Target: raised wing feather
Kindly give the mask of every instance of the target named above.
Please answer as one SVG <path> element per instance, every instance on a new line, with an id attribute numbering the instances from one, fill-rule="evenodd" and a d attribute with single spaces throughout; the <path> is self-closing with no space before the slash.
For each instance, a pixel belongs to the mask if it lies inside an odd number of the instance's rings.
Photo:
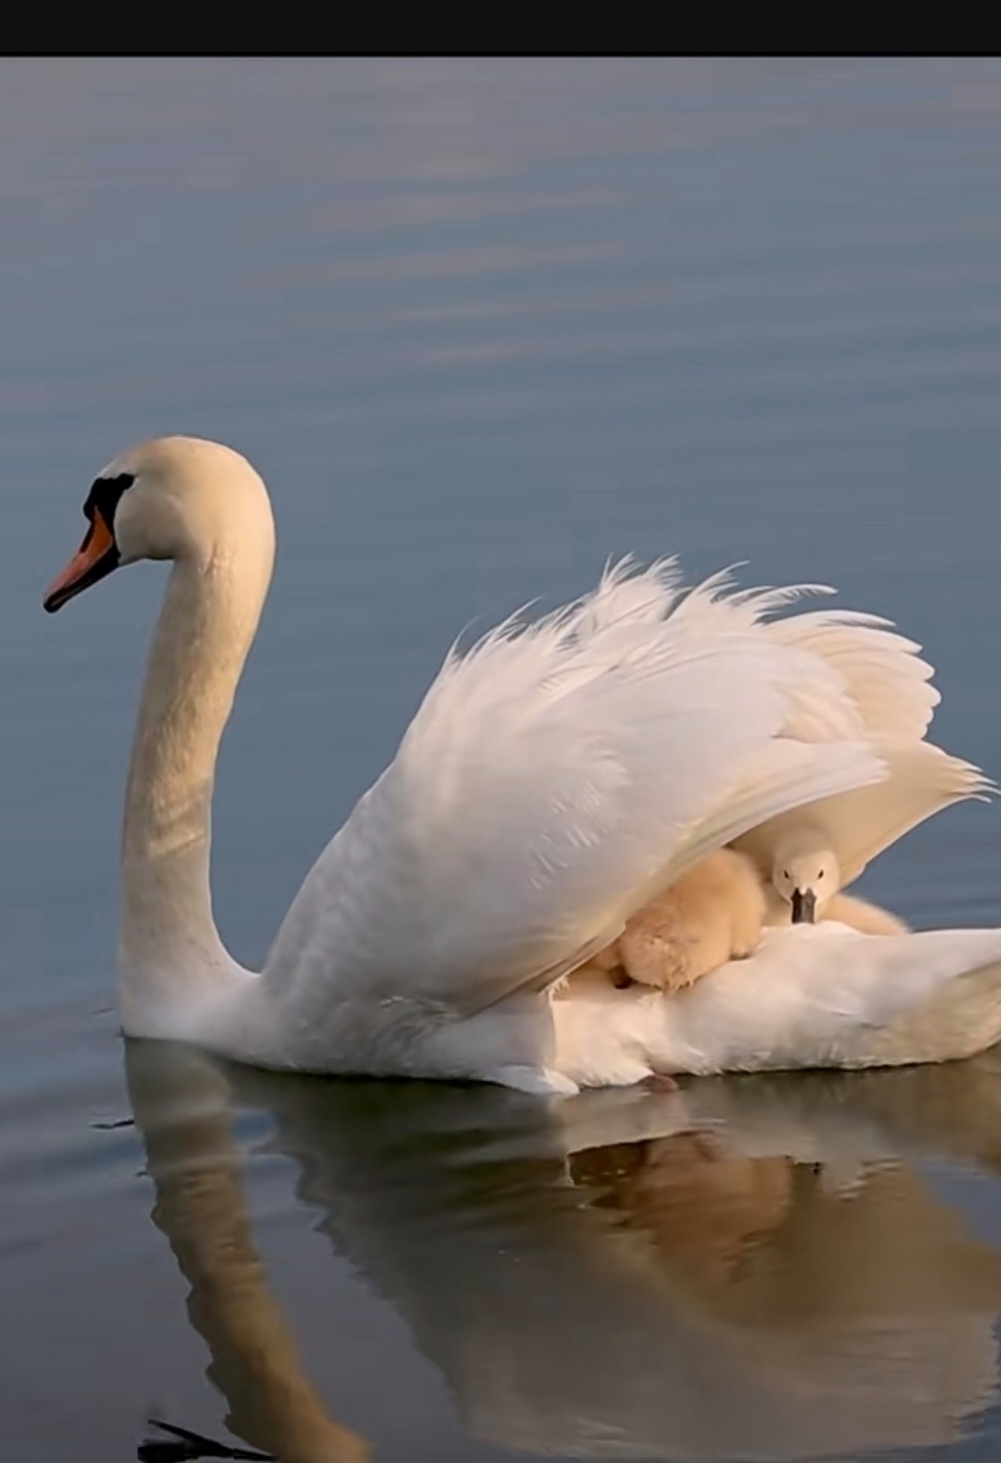
<path id="1" fill-rule="evenodd" d="M 868 735 L 916 740 L 923 739 L 941 695 L 930 683 L 934 668 L 919 656 L 921 647 L 897 632 L 889 621 L 873 615 L 848 610 L 818 610 L 775 618 L 776 614 L 805 596 L 833 594 L 828 586 L 812 585 L 732 591 L 731 574 L 726 570 L 691 592 L 679 607 L 679 612 L 704 634 L 718 634 L 724 625 L 747 629 L 760 625 L 773 641 L 817 655 L 839 679 Z M 800 686 L 800 700 L 789 732 L 811 739 L 845 735 L 850 730 L 845 723 L 830 722 L 833 703 L 820 675 Z"/>
<path id="2" fill-rule="evenodd" d="M 772 641 L 816 657 L 815 675 L 798 679 L 789 689 L 789 713 L 784 728 L 787 735 L 808 741 L 864 736 L 883 759 L 889 775 L 876 786 L 849 792 L 778 815 L 734 842 L 738 848 L 754 857 L 764 877 L 770 877 L 774 852 L 781 837 L 806 823 L 823 830 L 825 840 L 838 856 L 844 884 L 858 877 L 868 862 L 915 826 L 956 802 L 989 794 L 994 786 L 977 768 L 923 740 L 941 696 L 930 683 L 934 670 L 920 655 L 920 646 L 896 632 L 889 622 L 873 615 L 841 610 L 814 611 L 773 618 L 776 612 L 806 594 L 832 592 L 822 586 L 802 586 L 785 590 L 753 590 L 728 593 L 729 575 L 723 573 L 693 593 L 681 608 L 708 633 L 716 633 L 721 621 L 758 625 Z M 832 696 L 830 677 L 841 687 L 842 697 Z"/>
<path id="3" fill-rule="evenodd" d="M 788 734 L 794 706 L 810 686 L 822 720 L 860 734 L 861 722 L 839 677 L 821 658 L 770 637 L 746 614 L 697 615 L 698 593 L 680 600 L 674 566 L 660 564 L 644 572 L 610 571 L 592 597 L 529 626 L 511 621 L 465 654 L 451 653 L 401 744 L 397 757 L 314 866 L 281 929 L 264 978 L 300 993 L 362 983 L 367 993 L 465 1015 L 519 989 L 554 979 L 618 933 L 624 921 L 697 856 L 791 807 L 879 780 L 883 764 L 859 735 L 809 742 Z"/>
<path id="4" fill-rule="evenodd" d="M 887 768 L 887 777 L 877 785 L 848 791 L 770 819 L 735 841 L 735 846 L 754 859 L 765 878 L 770 876 L 775 851 L 783 836 L 807 824 L 823 833 L 822 841 L 836 853 L 844 887 L 856 880 L 873 858 L 927 818 L 959 801 L 986 796 L 994 787 L 979 769 L 927 742 L 876 738 L 872 742 Z"/>
<path id="5" fill-rule="evenodd" d="M 887 621 L 874 616 L 844 611 L 816 611 L 774 621 L 768 631 L 778 641 L 820 654 L 842 676 L 870 734 L 916 741 L 924 738 L 941 695 L 929 682 L 934 669 L 919 656 L 920 646 L 895 632 Z"/>

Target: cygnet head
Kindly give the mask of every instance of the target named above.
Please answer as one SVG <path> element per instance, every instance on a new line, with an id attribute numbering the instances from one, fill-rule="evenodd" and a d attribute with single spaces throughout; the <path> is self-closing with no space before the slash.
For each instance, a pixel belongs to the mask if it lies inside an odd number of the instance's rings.
<path id="1" fill-rule="evenodd" d="M 79 550 L 47 589 L 42 605 L 51 613 L 120 566 L 143 559 L 189 561 L 202 568 L 236 559 L 263 569 L 269 576 L 274 550 L 274 531 L 269 499 L 261 478 L 247 460 L 227 446 L 196 438 L 166 436 L 127 450 L 101 471 L 91 486 L 83 510 L 89 526 Z"/>
<path id="2" fill-rule="evenodd" d="M 813 923 L 840 888 L 840 869 L 836 855 L 821 835 L 797 837 L 781 841 L 775 852 L 771 880 L 778 894 L 791 905 L 791 923 Z"/>

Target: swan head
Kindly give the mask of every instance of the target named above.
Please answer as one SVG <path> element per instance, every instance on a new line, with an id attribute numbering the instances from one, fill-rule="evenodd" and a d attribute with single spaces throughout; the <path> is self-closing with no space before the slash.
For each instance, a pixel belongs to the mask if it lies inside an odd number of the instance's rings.
<path id="1" fill-rule="evenodd" d="M 813 922 L 839 890 L 841 878 L 837 856 L 821 836 L 801 836 L 781 841 L 775 851 L 772 870 L 772 882 L 779 896 L 791 905 L 791 923 Z"/>
<path id="2" fill-rule="evenodd" d="M 252 556 L 270 571 L 274 545 L 274 529 L 267 492 L 259 475 L 244 457 L 224 445 L 190 437 L 164 437 L 128 449 L 107 465 L 95 479 L 82 509 L 89 525 L 79 550 L 47 589 L 42 605 L 51 613 L 120 566 L 144 559 L 188 560 L 204 566 L 239 554 L 243 561 Z"/>

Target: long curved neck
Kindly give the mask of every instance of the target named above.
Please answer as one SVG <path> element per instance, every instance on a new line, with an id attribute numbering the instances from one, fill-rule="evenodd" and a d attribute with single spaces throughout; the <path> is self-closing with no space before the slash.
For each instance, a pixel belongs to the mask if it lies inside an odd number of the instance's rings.
<path id="1" fill-rule="evenodd" d="M 210 885 L 211 802 L 217 753 L 242 669 L 258 623 L 271 572 L 271 551 L 263 552 L 259 541 L 246 546 L 234 544 L 227 553 L 176 561 L 152 642 L 127 783 L 123 840 L 121 952 L 122 991 L 127 1030 L 138 1031 L 167 1004 L 187 1000 L 246 975 L 224 949 L 212 916 Z"/>

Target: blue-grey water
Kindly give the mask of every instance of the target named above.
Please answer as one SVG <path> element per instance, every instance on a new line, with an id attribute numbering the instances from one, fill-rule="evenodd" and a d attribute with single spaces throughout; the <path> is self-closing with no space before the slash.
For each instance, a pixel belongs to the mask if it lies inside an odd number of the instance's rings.
<path id="1" fill-rule="evenodd" d="M 89 481 L 125 444 L 176 431 L 232 442 L 269 480 L 281 535 L 277 579 L 223 748 L 216 803 L 215 898 L 222 933 L 242 961 L 258 962 L 311 860 L 385 763 L 453 637 L 539 596 L 551 606 L 588 588 L 609 555 L 679 553 L 693 576 L 746 559 L 748 582 L 828 581 L 848 604 L 891 616 L 926 647 L 943 693 L 937 740 L 1001 774 L 998 555 L 1001 521 L 1001 67 L 997 60 L 0 61 L 0 624 L 0 1318 L 0 1455 L 14 1463 L 112 1463 L 159 1436 L 149 1418 L 297 1463 L 471 1463 L 537 1457 L 614 1459 L 995 1458 L 1001 1445 L 997 1332 L 1001 1306 L 1001 1057 L 925 1072 L 689 1083 L 680 1095 L 592 1094 L 557 1109 L 495 1091 L 299 1081 L 225 1070 L 180 1049 L 123 1046 L 115 1022 L 116 868 L 121 792 L 142 661 L 164 576 L 152 565 L 117 574 L 49 621 L 39 596 L 78 541 Z M 878 860 L 864 887 L 919 926 L 1001 923 L 1001 808 L 976 806 L 947 813 Z"/>

